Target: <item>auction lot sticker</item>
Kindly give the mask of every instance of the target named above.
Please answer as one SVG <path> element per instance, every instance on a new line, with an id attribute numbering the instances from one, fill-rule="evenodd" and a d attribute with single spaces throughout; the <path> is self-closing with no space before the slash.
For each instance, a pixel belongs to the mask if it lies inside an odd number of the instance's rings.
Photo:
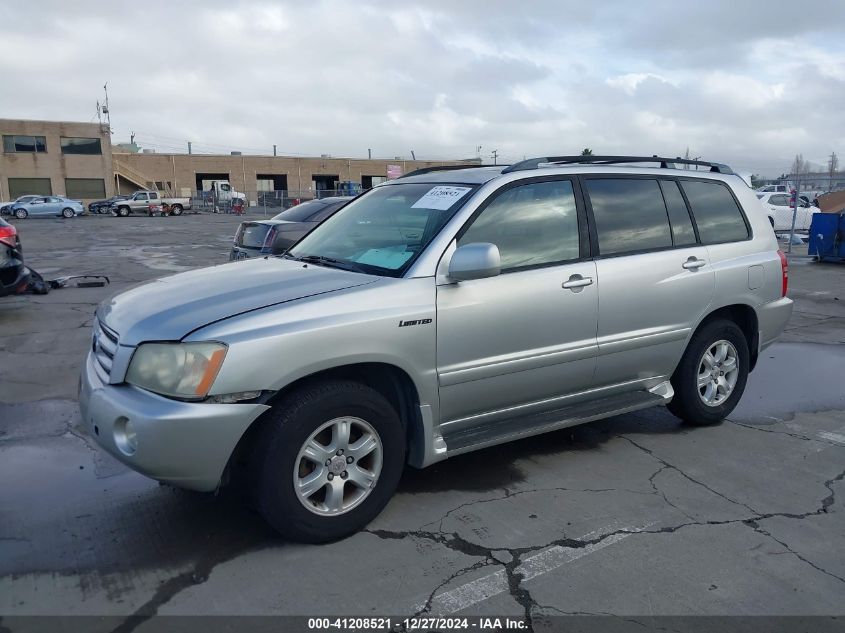
<path id="1" fill-rule="evenodd" d="M 435 210 L 446 210 L 472 189 L 468 187 L 450 186 L 436 186 L 431 189 L 416 202 L 412 206 L 412 208 L 421 208 Z"/>

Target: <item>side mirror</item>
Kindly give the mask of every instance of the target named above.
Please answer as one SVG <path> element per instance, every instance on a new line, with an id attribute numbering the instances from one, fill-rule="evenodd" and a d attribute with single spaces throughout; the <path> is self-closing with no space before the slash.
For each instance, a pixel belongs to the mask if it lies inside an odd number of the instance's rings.
<path id="1" fill-rule="evenodd" d="M 501 262 L 499 250 L 496 245 L 489 243 L 470 243 L 457 248 L 453 254 L 449 264 L 448 273 L 449 278 L 459 281 L 485 278 L 499 275 L 501 271 Z"/>

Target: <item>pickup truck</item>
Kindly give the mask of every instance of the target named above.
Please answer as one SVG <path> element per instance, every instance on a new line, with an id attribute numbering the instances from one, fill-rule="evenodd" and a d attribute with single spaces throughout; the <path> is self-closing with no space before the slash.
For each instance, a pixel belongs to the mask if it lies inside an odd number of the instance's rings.
<path id="1" fill-rule="evenodd" d="M 139 213 L 150 214 L 150 206 L 155 205 L 166 207 L 170 214 L 175 215 L 179 215 L 185 210 L 190 210 L 192 206 L 191 198 L 187 197 L 179 198 L 164 198 L 160 197 L 158 192 L 154 191 L 138 191 L 126 200 L 117 201 L 111 205 L 110 209 L 114 215 L 125 217 L 133 213 Z"/>

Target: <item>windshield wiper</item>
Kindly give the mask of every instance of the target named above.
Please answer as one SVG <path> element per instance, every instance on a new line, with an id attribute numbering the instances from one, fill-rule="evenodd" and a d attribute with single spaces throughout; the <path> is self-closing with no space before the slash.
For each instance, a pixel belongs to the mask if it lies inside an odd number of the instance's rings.
<path id="1" fill-rule="evenodd" d="M 344 270 L 356 272 L 365 272 L 363 267 L 352 262 L 339 260 L 329 257 L 318 255 L 306 255 L 299 257 L 290 255 L 290 257 L 299 261 L 332 267 Z"/>

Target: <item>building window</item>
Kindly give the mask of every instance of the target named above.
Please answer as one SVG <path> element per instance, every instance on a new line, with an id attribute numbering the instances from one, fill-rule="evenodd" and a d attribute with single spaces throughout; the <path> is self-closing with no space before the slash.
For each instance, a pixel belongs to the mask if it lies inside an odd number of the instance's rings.
<path id="1" fill-rule="evenodd" d="M 4 135 L 3 140 L 4 152 L 11 153 L 19 152 L 38 153 L 42 153 L 46 152 L 46 137 L 42 136 L 16 135 Z"/>
<path id="2" fill-rule="evenodd" d="M 12 200 L 24 195 L 41 195 L 43 196 L 52 195 L 51 179 L 47 178 L 8 178 L 9 195 Z"/>
<path id="3" fill-rule="evenodd" d="M 105 188 L 105 182 L 103 179 L 89 178 L 65 178 L 66 197 L 74 199 L 101 199 L 106 197 Z"/>
<path id="4" fill-rule="evenodd" d="M 70 137 L 61 137 L 61 148 L 62 154 L 91 155 L 98 155 L 102 154 L 100 138 Z"/>

